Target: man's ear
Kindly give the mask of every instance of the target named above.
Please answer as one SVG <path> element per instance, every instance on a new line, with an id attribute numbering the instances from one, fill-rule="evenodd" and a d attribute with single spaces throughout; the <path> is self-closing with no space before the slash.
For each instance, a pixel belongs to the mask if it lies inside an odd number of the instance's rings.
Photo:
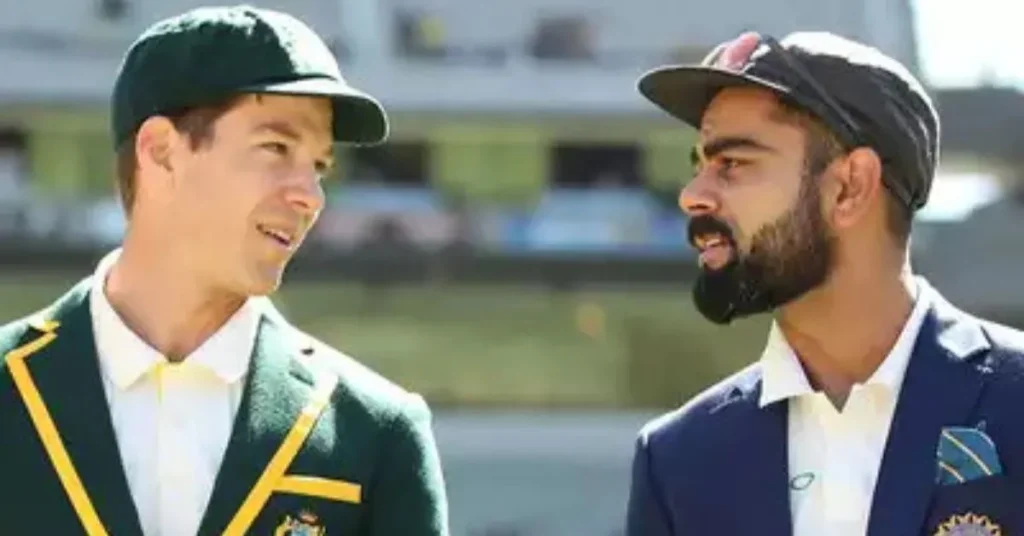
<path id="1" fill-rule="evenodd" d="M 173 124 L 168 118 L 161 116 L 149 117 L 140 127 L 135 139 L 135 150 L 140 170 L 159 170 L 165 173 L 169 173 L 173 170 L 172 153 L 174 146 L 180 135 Z"/>
<path id="2" fill-rule="evenodd" d="M 882 165 L 879 156 L 873 149 L 862 147 L 853 150 L 848 155 L 837 162 L 833 177 L 836 185 L 832 216 L 833 224 L 838 228 L 848 228 L 858 223 L 870 210 L 878 196 L 884 194 L 882 179 Z"/>

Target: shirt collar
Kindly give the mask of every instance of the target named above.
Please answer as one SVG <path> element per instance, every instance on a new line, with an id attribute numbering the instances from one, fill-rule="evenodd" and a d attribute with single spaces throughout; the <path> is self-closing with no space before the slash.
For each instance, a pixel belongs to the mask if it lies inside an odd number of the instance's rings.
<path id="1" fill-rule="evenodd" d="M 761 357 L 762 381 L 762 390 L 759 403 L 761 407 L 783 400 L 814 392 L 799 360 L 777 323 L 773 322 L 769 334 L 765 349 Z M 915 278 L 914 283 L 915 299 L 913 308 L 898 338 L 886 358 L 864 385 L 881 385 L 890 389 L 893 394 L 898 395 L 914 346 L 930 304 L 925 283 L 919 278 Z"/>
<path id="2" fill-rule="evenodd" d="M 813 392 L 798 358 L 786 339 L 777 323 L 773 321 L 770 330 L 767 342 L 761 357 L 762 381 L 762 389 L 759 406 L 763 407 L 777 401 L 808 394 Z"/>
<path id="3" fill-rule="evenodd" d="M 167 363 L 166 358 L 142 339 L 126 325 L 105 296 L 105 283 L 111 269 L 122 251 L 117 248 L 102 259 L 94 272 L 90 295 L 90 308 L 98 355 L 100 360 L 101 368 L 119 389 L 126 389 L 154 368 Z M 228 321 L 182 362 L 202 367 L 212 372 L 225 383 L 233 384 L 241 380 L 248 368 L 261 316 L 261 299 L 249 299 Z"/>

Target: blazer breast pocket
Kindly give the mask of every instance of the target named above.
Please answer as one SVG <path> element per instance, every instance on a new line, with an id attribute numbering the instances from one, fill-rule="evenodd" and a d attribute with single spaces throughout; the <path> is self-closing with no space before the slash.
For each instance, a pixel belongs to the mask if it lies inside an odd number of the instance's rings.
<path id="1" fill-rule="evenodd" d="M 983 535 L 1024 535 L 1024 479 L 1003 474 L 974 479 L 957 485 L 937 486 L 924 534 L 928 536 Z"/>

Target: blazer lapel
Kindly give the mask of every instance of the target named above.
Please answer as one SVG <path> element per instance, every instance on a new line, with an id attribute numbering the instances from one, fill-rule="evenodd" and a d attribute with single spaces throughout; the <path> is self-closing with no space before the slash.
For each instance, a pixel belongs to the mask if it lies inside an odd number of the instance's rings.
<path id="1" fill-rule="evenodd" d="M 313 389 L 314 377 L 295 357 L 301 348 L 278 319 L 264 315 L 258 333 L 251 366 L 229 442 L 199 531 L 199 535 L 221 535 L 267 468 L 268 464 L 299 417 L 309 399 Z"/>
<path id="2" fill-rule="evenodd" d="M 957 310 L 929 288 L 932 306 L 923 324 L 904 380 L 891 427 L 874 495 L 868 530 L 869 536 L 904 536 L 919 533 L 924 523 L 934 487 L 936 466 L 935 455 L 942 426 L 966 423 L 982 391 L 984 375 L 970 363 L 971 359 L 987 351 L 989 344 L 979 322 Z"/>
<path id="3" fill-rule="evenodd" d="M 722 489 L 720 513 L 734 511 L 737 505 L 743 505 L 742 514 L 718 522 L 736 529 L 720 532 L 724 534 L 792 534 L 788 482 L 788 458 L 787 435 L 788 429 L 787 404 L 784 400 L 761 408 L 759 404 L 761 388 L 761 379 L 758 373 L 755 384 L 735 393 L 732 398 L 712 411 L 743 411 L 746 415 L 737 415 L 729 443 L 741 446 L 742 456 L 724 452 L 720 461 L 723 474 L 711 476 L 712 480 L 730 484 Z M 739 407 L 727 408 L 734 404 Z"/>
<path id="4" fill-rule="evenodd" d="M 107 534 L 143 535 L 124 472 L 105 394 L 94 341 L 88 297 L 89 283 L 88 278 L 35 320 L 19 344 L 26 345 L 48 334 L 55 335 L 51 342 L 23 359 L 29 376 L 59 435 L 59 439 L 49 439 L 50 448 L 64 448 L 71 462 L 70 472 L 65 468 L 65 476 L 74 473 L 78 478 L 76 484 L 73 477 L 65 485 L 69 494 L 83 498 L 87 507 L 94 509 Z"/>

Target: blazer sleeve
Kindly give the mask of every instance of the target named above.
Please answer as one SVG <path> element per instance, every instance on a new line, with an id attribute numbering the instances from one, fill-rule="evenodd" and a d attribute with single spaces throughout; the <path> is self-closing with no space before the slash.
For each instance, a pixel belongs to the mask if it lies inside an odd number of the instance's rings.
<path id="1" fill-rule="evenodd" d="M 398 413 L 385 434 L 385 439 L 381 446 L 385 451 L 368 496 L 369 518 L 367 536 L 449 536 L 448 504 L 439 455 L 431 426 L 431 413 L 425 401 L 419 395 L 412 395 L 404 411 Z"/>
<path id="2" fill-rule="evenodd" d="M 682 534 L 673 530 L 668 510 L 658 488 L 653 471 L 650 448 L 646 435 L 642 435 L 637 439 L 632 466 L 632 476 L 627 509 L 626 536 L 682 536 Z"/>

